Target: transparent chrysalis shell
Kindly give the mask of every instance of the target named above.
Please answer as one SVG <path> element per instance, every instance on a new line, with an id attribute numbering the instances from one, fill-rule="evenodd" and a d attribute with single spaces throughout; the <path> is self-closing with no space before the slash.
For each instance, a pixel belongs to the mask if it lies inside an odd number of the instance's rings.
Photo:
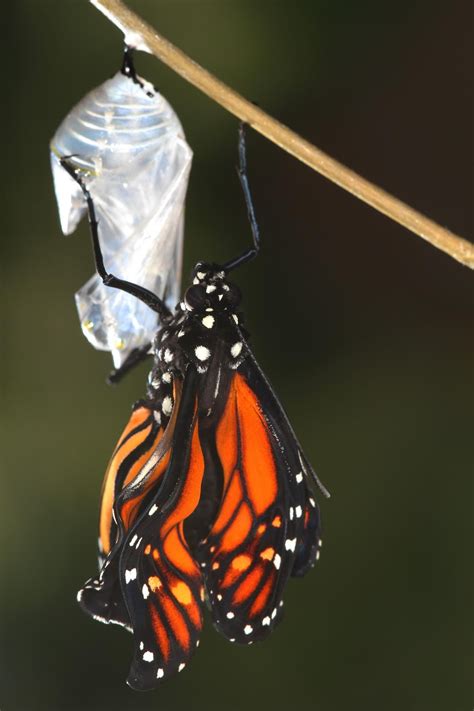
<path id="1" fill-rule="evenodd" d="M 61 166 L 59 160 L 60 156 L 72 156 L 71 160 L 80 170 L 93 198 L 99 224 L 99 235 L 107 272 L 145 287 L 157 294 L 173 310 L 179 297 L 184 225 L 184 205 L 192 157 L 192 151 L 186 142 L 181 124 L 168 102 L 148 83 L 140 79 L 140 83 L 120 72 L 85 96 L 66 117 L 57 130 L 51 142 L 51 164 L 62 232 L 67 235 L 72 233 L 86 212 L 86 204 L 79 186 Z M 130 351 L 151 341 L 157 328 L 157 315 L 135 297 L 103 285 L 99 277 L 95 274 L 76 294 L 76 303 L 83 332 L 94 348 L 111 351 L 115 367 L 120 367 Z"/>

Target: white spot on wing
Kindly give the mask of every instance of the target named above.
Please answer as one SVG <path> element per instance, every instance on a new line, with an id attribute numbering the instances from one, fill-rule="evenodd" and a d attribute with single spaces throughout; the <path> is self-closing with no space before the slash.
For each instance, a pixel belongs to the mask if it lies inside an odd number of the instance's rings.
<path id="1" fill-rule="evenodd" d="M 235 358 L 239 356 L 242 350 L 243 344 L 239 341 L 234 344 L 231 348 L 231 355 Z"/>
<path id="2" fill-rule="evenodd" d="M 144 599 L 146 599 L 148 598 L 150 593 L 148 587 L 145 583 L 142 588 L 142 594 Z"/>
<path id="3" fill-rule="evenodd" d="M 182 671 L 185 667 L 185 663 L 181 663 L 178 668 L 178 672 Z"/>
<path id="4" fill-rule="evenodd" d="M 274 565 L 277 570 L 280 568 L 281 562 L 281 557 L 277 552 L 274 557 L 273 562 Z"/>
<path id="5" fill-rule="evenodd" d="M 244 629 L 244 633 L 247 635 L 251 634 L 253 630 L 253 627 L 250 625 L 246 625 Z"/>
<path id="6" fill-rule="evenodd" d="M 301 518 L 302 516 L 302 507 L 298 505 L 295 510 L 296 516 L 297 518 Z"/>
<path id="7" fill-rule="evenodd" d="M 146 651 L 143 655 L 143 660 L 150 663 L 151 662 L 154 660 L 154 656 L 153 652 L 149 651 Z"/>
<path id="8" fill-rule="evenodd" d="M 235 615 L 233 615 L 235 614 L 231 611 L 227 613 L 226 617 L 229 619 L 233 619 Z"/>
<path id="9" fill-rule="evenodd" d="M 129 544 L 131 548 L 132 547 L 134 546 L 136 541 L 138 537 L 135 533 Z"/>
<path id="10" fill-rule="evenodd" d="M 159 668 L 157 672 L 157 677 L 158 679 L 163 678 L 164 674 L 164 670 L 161 668 Z"/>
<path id="11" fill-rule="evenodd" d="M 153 504 L 150 509 L 148 513 L 149 516 L 153 515 L 158 509 L 157 505 L 155 504 Z"/>
<path id="12" fill-rule="evenodd" d="M 265 616 L 267 617 L 263 618 L 262 623 L 263 626 L 269 626 L 271 621 L 270 617 L 269 616 Z"/>
<path id="13" fill-rule="evenodd" d="M 285 542 L 285 549 L 289 551 L 295 551 L 297 539 L 295 538 L 293 539 L 286 539 Z"/>
<path id="14" fill-rule="evenodd" d="M 127 584 L 131 581 L 136 579 L 137 575 L 137 571 L 136 568 L 132 568 L 134 569 L 126 570 L 125 573 L 125 580 L 126 584 Z"/>
<path id="15" fill-rule="evenodd" d="M 296 475 L 296 481 L 297 483 L 301 483 L 303 480 L 303 475 L 301 472 Z"/>

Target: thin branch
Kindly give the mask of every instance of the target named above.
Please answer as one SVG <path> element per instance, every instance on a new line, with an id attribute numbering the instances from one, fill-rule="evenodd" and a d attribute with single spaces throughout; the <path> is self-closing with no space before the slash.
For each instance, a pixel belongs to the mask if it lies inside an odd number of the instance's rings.
<path id="1" fill-rule="evenodd" d="M 120 0 L 89 0 L 123 31 L 127 44 L 152 54 L 216 102 L 286 151 L 341 187 L 463 264 L 474 270 L 474 245 L 439 225 L 335 160 L 244 98 L 191 59 L 162 36 Z"/>

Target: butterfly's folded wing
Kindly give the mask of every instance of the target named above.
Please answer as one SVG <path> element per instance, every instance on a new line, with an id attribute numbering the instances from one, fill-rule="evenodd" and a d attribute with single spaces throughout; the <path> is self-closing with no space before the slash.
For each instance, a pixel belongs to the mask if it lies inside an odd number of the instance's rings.
<path id="1" fill-rule="evenodd" d="M 309 495 L 300 458 L 300 449 L 279 403 L 249 356 L 241 364 L 232 379 L 225 407 L 216 430 L 216 445 L 218 458 L 223 471 L 223 491 L 220 509 L 200 552 L 209 600 L 216 628 L 232 641 L 247 643 L 265 638 L 280 617 L 284 587 L 289 576 L 297 569 L 307 568 L 311 564 L 314 540 L 319 536 L 319 517 L 317 530 L 310 529 L 305 514 L 308 505 Z"/>
<path id="2" fill-rule="evenodd" d="M 147 464 L 155 458 L 153 469 L 148 478 L 157 483 L 163 474 L 167 461 L 165 452 L 161 457 L 155 456 L 163 434 L 163 428 L 153 408 L 142 403 L 137 403 L 113 453 L 104 478 L 101 497 L 99 531 L 99 574 L 88 580 L 78 594 L 78 600 L 82 609 L 96 620 L 130 628 L 130 620 L 122 595 L 118 577 L 118 566 L 122 543 L 117 540 L 117 526 L 113 511 L 114 501 L 121 491 L 137 478 Z M 132 521 L 132 504 L 128 503 L 127 529 Z M 142 494 L 137 493 L 133 501 L 136 511 Z"/>
<path id="3" fill-rule="evenodd" d="M 176 404 L 177 410 L 169 461 L 161 485 L 157 491 L 153 488 L 141 500 L 139 513 L 132 527 L 127 531 L 120 557 L 119 577 L 123 596 L 129 613 L 134 635 L 134 654 L 128 681 L 132 688 L 143 690 L 154 688 L 161 679 L 183 668 L 198 644 L 202 625 L 202 606 L 204 588 L 199 567 L 192 555 L 184 536 L 184 523 L 198 506 L 204 469 L 204 460 L 199 439 L 196 410 L 196 372 L 189 372 L 184 379 L 182 395 Z M 127 496 L 126 488 L 116 502 L 115 511 L 123 511 Z"/>

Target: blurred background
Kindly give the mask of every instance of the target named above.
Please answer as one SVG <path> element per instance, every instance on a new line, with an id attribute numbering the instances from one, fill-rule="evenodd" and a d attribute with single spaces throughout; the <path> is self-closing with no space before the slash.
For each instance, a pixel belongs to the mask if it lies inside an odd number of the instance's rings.
<path id="1" fill-rule="evenodd" d="M 286 592 L 286 618 L 266 643 L 243 649 L 229 644 L 207 624 L 201 646 L 190 667 L 155 691 L 142 695 L 125 687 L 132 640 L 123 630 L 94 623 L 81 613 L 75 601 L 76 590 L 95 570 L 98 497 L 105 466 L 134 401 L 144 393 L 146 365 L 113 389 L 104 384 L 111 358 L 92 349 L 80 332 L 72 294 L 93 272 L 86 224 L 71 239 L 61 237 L 49 170 L 48 141 L 65 114 L 84 94 L 116 71 L 120 61 L 122 35 L 85 0 L 18 0 L 8 4 L 3 42 L 2 335 L 2 514 L 0 518 L 0 707 L 2 711 L 159 711 L 313 708 L 319 711 L 460 711 L 471 708 L 472 400 L 472 273 L 328 182 L 256 134 L 249 135 L 249 173 L 263 240 L 262 257 L 238 273 L 254 350 L 280 396 L 308 455 L 333 497 L 322 504 L 324 547 L 320 564 L 303 580 L 291 581 Z M 278 0 L 137 0 L 129 4 L 198 62 L 333 156 L 457 233 L 472 238 L 472 38 L 470 1 Z M 188 198 L 185 279 L 196 259 L 224 260 L 250 242 L 250 235 L 236 174 L 236 120 L 151 57 L 139 55 L 137 69 L 163 92 L 179 114 L 195 155 Z"/>

